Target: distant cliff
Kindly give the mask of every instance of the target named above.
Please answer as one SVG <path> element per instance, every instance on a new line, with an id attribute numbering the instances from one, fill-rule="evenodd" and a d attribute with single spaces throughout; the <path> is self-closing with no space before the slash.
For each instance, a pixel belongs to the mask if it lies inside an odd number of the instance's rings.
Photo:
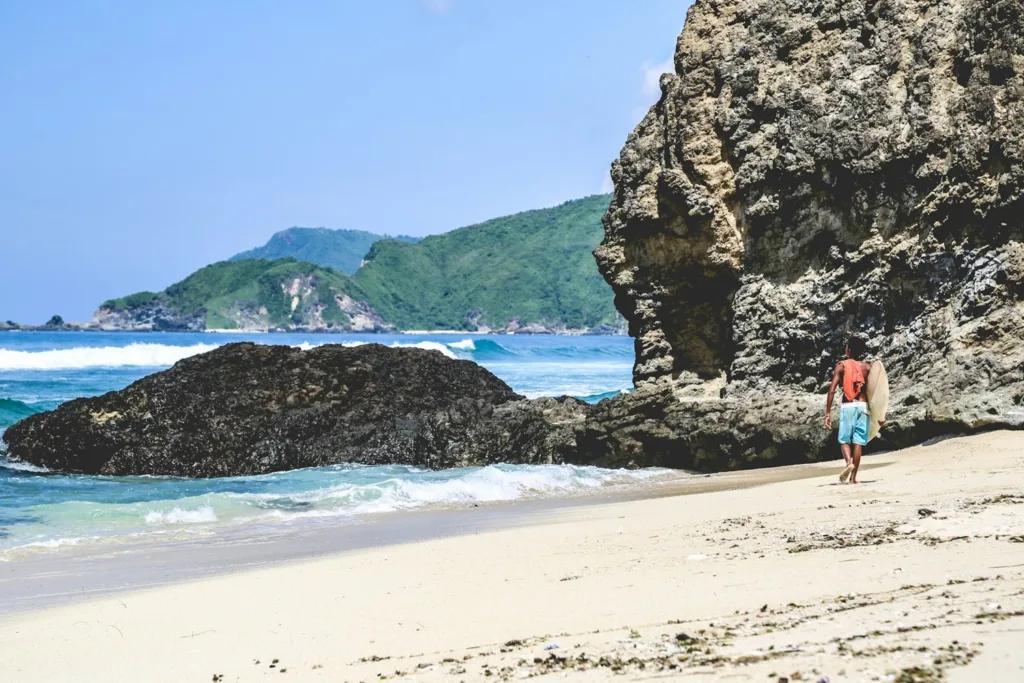
<path id="1" fill-rule="evenodd" d="M 221 262 L 206 267 L 159 293 L 143 292 L 105 302 L 95 314 L 92 325 L 103 329 L 122 330 L 177 330 L 196 331 L 208 329 L 343 331 L 386 331 L 392 328 L 379 318 L 371 306 L 351 297 L 360 291 L 350 277 L 331 269 L 291 259 Z"/>
<path id="2" fill-rule="evenodd" d="M 355 274 L 373 244 L 384 239 L 393 239 L 404 242 L 418 242 L 419 238 L 404 236 L 393 237 L 359 230 L 341 230 L 335 229 L 294 227 L 275 233 L 265 245 L 237 254 L 228 260 L 233 261 L 256 259 L 267 259 L 292 258 L 331 268 L 347 274 Z"/>
<path id="3" fill-rule="evenodd" d="M 591 253 L 602 237 L 601 217 L 609 204 L 607 194 L 564 203 L 549 209 L 530 211 L 429 237 L 415 244 L 409 240 L 378 240 L 366 255 L 364 265 L 351 277 L 336 270 L 293 260 L 237 260 L 210 265 L 160 293 L 144 292 L 105 302 L 93 317 L 92 326 L 107 329 L 283 329 L 306 329 L 343 332 L 397 329 L 532 332 L 622 332 L 625 321 L 615 312 L 612 290 L 599 273 Z M 325 261 L 332 252 L 325 247 L 338 231 L 292 231 L 277 234 L 259 253 L 317 254 Z"/>
<path id="4" fill-rule="evenodd" d="M 612 462 L 629 460 L 715 467 L 804 460 L 835 452 L 834 436 L 822 428 L 825 390 L 848 334 L 864 334 L 872 355 L 886 361 L 893 392 L 892 420 L 883 434 L 892 446 L 961 430 L 1024 425 L 1024 126 L 1024 7 L 1019 0 L 917 0 L 784 3 L 773 0 L 696 0 L 677 44 L 674 73 L 661 76 L 662 96 L 629 137 L 611 172 L 615 189 L 597 256 L 636 341 L 635 394 L 612 403 L 594 424 L 592 449 Z"/>

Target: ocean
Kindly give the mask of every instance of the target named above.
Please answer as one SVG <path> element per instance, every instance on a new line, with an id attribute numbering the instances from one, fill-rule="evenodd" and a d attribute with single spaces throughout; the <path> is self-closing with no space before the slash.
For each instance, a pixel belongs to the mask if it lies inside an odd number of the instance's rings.
<path id="1" fill-rule="evenodd" d="M 169 477 L 111 477 L 55 474 L 10 461 L 0 454 L 0 563 L 27 554 L 62 548 L 213 537 L 264 533 L 291 525 L 342 524 L 393 511 L 478 504 L 550 496 L 569 496 L 643 485 L 671 476 L 660 470 L 623 471 L 590 467 L 502 465 L 431 471 L 402 466 L 373 467 L 345 464 L 255 476 L 214 479 L 188 479 Z M 527 397 L 571 395 L 593 402 L 630 390 L 633 358 L 632 340 L 626 337 L 598 336 L 402 334 L 338 336 L 287 334 L 23 332 L 0 332 L 0 431 L 20 419 L 78 397 L 92 396 L 118 389 L 189 356 L 235 341 L 293 345 L 306 348 L 327 343 L 356 344 L 372 343 L 433 349 L 451 357 L 476 361 Z"/>

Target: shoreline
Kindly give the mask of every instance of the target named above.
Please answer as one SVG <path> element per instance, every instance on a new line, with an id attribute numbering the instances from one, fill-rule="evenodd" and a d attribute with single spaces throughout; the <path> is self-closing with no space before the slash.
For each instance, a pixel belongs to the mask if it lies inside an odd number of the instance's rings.
<path id="1" fill-rule="evenodd" d="M 860 485 L 838 485 L 838 461 L 709 477 L 706 490 L 615 500 L 507 515 L 517 505 L 417 514 L 423 533 L 395 543 L 321 552 L 307 539 L 297 539 L 310 556 L 286 562 L 253 563 L 230 573 L 211 573 L 153 587 L 134 586 L 116 554 L 105 558 L 112 591 L 0 616 L 6 668 L 13 680 L 62 681 L 74 670 L 76 681 L 263 680 L 333 681 L 338 680 L 508 680 L 547 674 L 570 680 L 643 679 L 703 680 L 728 676 L 730 680 L 897 680 L 1013 680 L 1024 673 L 1018 632 L 1024 628 L 1024 433 L 1000 431 L 944 440 L 901 451 L 866 457 Z M 191 557 L 173 552 L 153 558 L 154 572 L 168 571 Z M 366 539 L 386 537 L 366 524 Z M 23 579 L 17 585 L 22 592 L 39 585 Z"/>
<path id="2" fill-rule="evenodd" d="M 566 495 L 541 496 L 523 499 L 385 512 L 361 515 L 338 522 L 253 523 L 245 526 L 212 530 L 186 528 L 169 530 L 180 535 L 164 539 L 140 540 L 111 537 L 91 543 L 53 547 L 20 546 L 6 550 L 6 559 L 0 562 L 0 618 L 8 614 L 68 604 L 100 595 L 119 593 L 243 571 L 252 568 L 292 564 L 341 553 L 496 531 L 520 526 L 545 524 L 572 510 L 626 502 L 752 488 L 772 483 L 816 477 L 830 464 L 814 463 L 771 468 L 712 474 L 679 473 L 678 478 Z M 871 462 L 865 468 L 885 467 L 889 462 Z"/>

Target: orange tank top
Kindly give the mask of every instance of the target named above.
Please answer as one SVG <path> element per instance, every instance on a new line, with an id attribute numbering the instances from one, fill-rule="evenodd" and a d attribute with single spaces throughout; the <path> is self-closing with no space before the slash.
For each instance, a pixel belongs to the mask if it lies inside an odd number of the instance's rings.
<path id="1" fill-rule="evenodd" d="M 865 384 L 865 379 L 858 361 L 850 359 L 842 361 L 844 371 L 843 374 L 843 390 L 846 401 L 855 401 L 862 392 Z"/>

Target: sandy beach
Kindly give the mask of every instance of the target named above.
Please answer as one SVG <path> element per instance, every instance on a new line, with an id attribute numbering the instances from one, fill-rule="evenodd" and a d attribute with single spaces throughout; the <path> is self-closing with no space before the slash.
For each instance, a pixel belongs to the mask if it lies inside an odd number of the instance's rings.
<path id="1" fill-rule="evenodd" d="M 0 680 L 25 682 L 507 680 L 541 676 L 559 680 L 898 681 L 1024 681 L 1024 434 L 993 432 L 866 458 L 859 486 L 838 485 L 839 462 L 745 473 L 723 490 L 550 510 L 503 528 L 343 552 L 311 560 L 269 564 L 235 572 L 0 616 Z"/>

